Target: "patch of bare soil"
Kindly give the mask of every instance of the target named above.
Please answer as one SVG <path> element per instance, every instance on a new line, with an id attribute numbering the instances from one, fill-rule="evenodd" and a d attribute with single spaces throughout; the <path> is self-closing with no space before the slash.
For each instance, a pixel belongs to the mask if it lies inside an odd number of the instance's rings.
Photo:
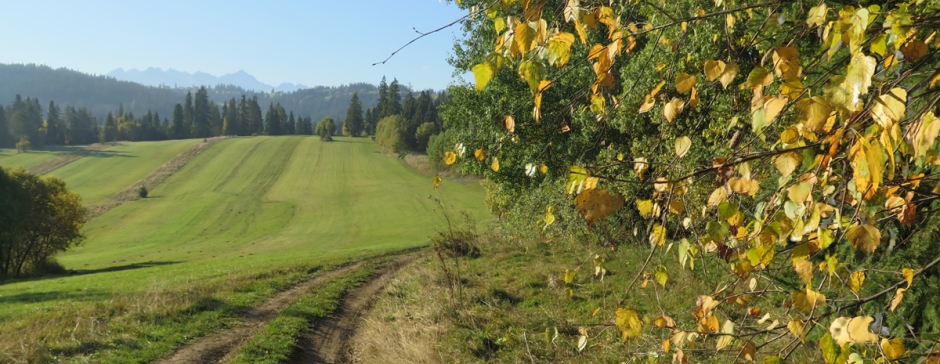
<path id="1" fill-rule="evenodd" d="M 60 155 L 54 158 L 49 159 L 29 168 L 27 171 L 32 174 L 41 175 L 46 174 L 56 169 L 68 164 L 85 156 L 90 155 L 107 148 L 124 143 L 122 142 L 110 142 L 108 143 L 100 143 L 92 144 L 80 150 Z"/>
<path id="2" fill-rule="evenodd" d="M 366 261 L 361 261 L 354 264 L 322 274 L 277 295 L 262 305 L 248 312 L 240 324 L 228 330 L 202 338 L 190 344 L 183 346 L 167 356 L 154 362 L 158 364 L 181 363 L 217 363 L 224 362 L 231 358 L 240 346 L 246 342 L 265 326 L 267 322 L 275 318 L 277 314 L 302 295 L 314 288 L 344 273 L 355 269 L 363 265 Z"/>
<path id="3" fill-rule="evenodd" d="M 379 269 L 369 281 L 347 293 L 331 318 L 319 320 L 313 323 L 310 330 L 304 333 L 299 342 L 299 346 L 293 354 L 290 362 L 294 364 L 307 363 L 342 363 L 349 362 L 349 350 L 352 337 L 364 313 L 368 311 L 384 288 L 400 269 L 416 259 L 416 255 L 405 255 Z"/>
<path id="4" fill-rule="evenodd" d="M 149 191 L 156 187 L 184 166 L 192 159 L 211 146 L 220 141 L 229 137 L 221 136 L 205 139 L 205 141 L 194 145 L 179 154 L 152 172 L 147 176 L 121 191 L 104 203 L 88 207 L 86 214 L 86 221 L 90 220 L 120 205 L 125 202 L 139 199 L 139 191 L 142 186 Z"/>

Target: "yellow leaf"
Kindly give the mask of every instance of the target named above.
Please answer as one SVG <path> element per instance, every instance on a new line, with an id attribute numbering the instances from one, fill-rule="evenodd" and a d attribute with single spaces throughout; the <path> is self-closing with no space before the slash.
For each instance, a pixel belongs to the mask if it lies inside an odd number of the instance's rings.
<path id="1" fill-rule="evenodd" d="M 729 28 L 733 28 L 735 24 L 735 17 L 730 13 L 726 15 L 726 26 Z"/>
<path id="2" fill-rule="evenodd" d="M 739 71 L 739 66 L 736 64 L 730 63 L 732 64 L 727 64 L 724 70 L 719 79 L 719 81 L 725 89 L 727 88 L 737 75 Z"/>
<path id="3" fill-rule="evenodd" d="M 784 178 L 793 173 L 801 164 L 803 158 L 801 154 L 794 152 L 788 152 L 783 154 L 782 154 L 776 158 L 775 163 L 776 168 Z"/>
<path id="4" fill-rule="evenodd" d="M 889 339 L 881 339 L 881 345 L 882 349 L 886 357 L 890 360 L 894 360 L 903 357 L 906 353 L 906 349 L 904 345 L 902 340 L 897 338 Z"/>
<path id="5" fill-rule="evenodd" d="M 682 72 L 677 75 L 675 80 L 677 92 L 681 93 L 685 93 L 692 89 L 697 81 L 695 76 Z"/>
<path id="6" fill-rule="evenodd" d="M 707 206 L 712 207 L 716 207 L 723 201 L 727 200 L 728 196 L 727 192 L 724 187 L 718 187 L 711 193 L 707 202 Z"/>
<path id="7" fill-rule="evenodd" d="M 664 315 L 659 315 L 654 320 L 654 325 L 658 328 L 674 328 L 676 325 L 675 321 L 671 317 Z"/>
<path id="8" fill-rule="evenodd" d="M 805 323 L 801 320 L 792 320 L 788 323 L 787 327 L 792 335 L 797 338 L 799 338 L 801 342 L 805 342 Z"/>
<path id="9" fill-rule="evenodd" d="M 726 320 L 722 326 L 721 333 L 727 335 L 720 335 L 716 343 L 716 350 L 721 350 L 729 345 L 733 337 L 731 336 L 734 332 L 734 324 L 731 320 Z"/>
<path id="10" fill-rule="evenodd" d="M 847 108 L 852 111 L 858 111 L 863 102 L 859 96 L 867 94 L 871 84 L 871 80 L 875 70 L 876 60 L 872 57 L 866 56 L 860 52 L 855 54 L 849 64 L 843 87 L 849 95 Z"/>
<path id="11" fill-rule="evenodd" d="M 637 208 L 641 216 L 645 219 L 652 217 L 653 209 L 653 204 L 651 200 L 641 200 L 637 199 L 636 202 Z"/>
<path id="12" fill-rule="evenodd" d="M 576 198 L 574 203 L 584 219 L 590 224 L 597 220 L 603 219 L 611 215 L 622 207 L 624 200 L 620 196 L 612 195 L 605 190 L 594 188 L 583 190 Z"/>
<path id="13" fill-rule="evenodd" d="M 798 120 L 802 123 L 805 129 L 812 132 L 817 133 L 821 131 L 829 132 L 825 127 L 834 110 L 825 99 L 819 96 L 808 98 L 803 98 L 797 102 L 795 108 Z"/>
<path id="14" fill-rule="evenodd" d="M 577 271 L 566 269 L 564 275 L 564 281 L 566 285 L 569 285 L 573 283 L 577 273 Z"/>
<path id="15" fill-rule="evenodd" d="M 544 164 L 541 164 L 539 168 L 539 170 L 543 175 L 548 173 L 548 166 Z"/>
<path id="16" fill-rule="evenodd" d="M 905 113 L 907 97 L 907 91 L 901 88 L 893 88 L 886 94 L 879 97 L 871 108 L 871 114 L 873 118 L 883 129 L 887 130 L 902 119 Z"/>
<path id="17" fill-rule="evenodd" d="M 900 304 L 907 289 L 903 288 L 898 288 L 894 297 L 891 301 L 890 305 L 890 309 L 892 312 L 895 311 L 896 307 Z"/>
<path id="18" fill-rule="evenodd" d="M 811 283 L 814 273 L 813 265 L 810 261 L 806 260 L 801 260 L 794 265 L 795 270 L 798 274 L 803 282 L 807 284 Z"/>
<path id="19" fill-rule="evenodd" d="M 484 162 L 483 161 L 485 158 L 485 153 L 483 149 L 481 148 L 476 150 L 475 149 L 474 155 L 476 159 L 480 162 Z"/>
<path id="20" fill-rule="evenodd" d="M 770 85 L 773 81 L 774 77 L 772 73 L 768 72 L 765 68 L 761 67 L 755 67 L 748 76 L 747 83 L 746 82 L 747 87 L 754 89 L 755 88 L 761 88 Z"/>
<path id="21" fill-rule="evenodd" d="M 866 277 L 865 273 L 861 271 L 857 271 L 850 274 L 848 282 L 849 287 L 853 292 L 858 293 L 863 285 Z"/>
<path id="22" fill-rule="evenodd" d="M 441 177 L 437 176 L 436 176 L 432 178 L 432 184 L 434 188 L 437 188 L 442 182 L 442 181 Z"/>
<path id="23" fill-rule="evenodd" d="M 873 197 L 882 183 L 885 167 L 885 163 L 881 147 L 879 143 L 871 144 L 868 137 L 859 138 L 855 144 L 850 149 L 850 156 L 852 163 L 853 171 L 853 175 L 856 185 L 856 190 L 867 200 Z"/>
<path id="24" fill-rule="evenodd" d="M 457 157 L 456 153 L 455 153 L 451 151 L 447 151 L 446 153 L 445 151 L 445 158 L 444 160 L 446 165 L 451 165 L 455 163 Z"/>
<path id="25" fill-rule="evenodd" d="M 810 9 L 806 23 L 810 26 L 814 26 L 819 27 L 826 23 L 826 18 L 828 7 L 823 3 Z"/>
<path id="26" fill-rule="evenodd" d="M 654 226 L 649 236 L 649 241 L 651 246 L 663 246 L 665 243 L 666 235 L 666 231 L 665 227 L 657 223 Z"/>
<path id="27" fill-rule="evenodd" d="M 801 182 L 791 186 L 787 188 L 788 198 L 795 203 L 802 204 L 811 198 L 812 186 L 809 182 Z"/>
<path id="28" fill-rule="evenodd" d="M 717 60 L 707 60 L 704 65 L 704 73 L 708 82 L 713 81 L 722 75 L 725 71 L 726 65 L 723 61 Z"/>
<path id="29" fill-rule="evenodd" d="M 870 255 L 876 250 L 880 242 L 881 234 L 877 228 L 871 225 L 857 225 L 851 228 L 846 232 L 846 236 L 856 249 L 864 252 Z"/>
<path id="30" fill-rule="evenodd" d="M 793 302 L 793 306 L 803 313 L 810 313 L 817 307 L 826 306 L 826 297 L 821 293 L 813 291 L 808 287 L 803 291 L 795 291 L 791 293 L 791 298 Z"/>
<path id="31" fill-rule="evenodd" d="M 473 72 L 476 83 L 476 90 L 479 91 L 483 90 L 488 83 L 492 78 L 496 71 L 495 66 L 490 63 L 486 62 L 477 65 L 472 68 L 472 72 Z"/>
<path id="32" fill-rule="evenodd" d="M 765 112 L 766 118 L 766 125 L 771 125 L 787 102 L 787 98 L 774 97 L 770 98 L 765 102 L 763 107 Z"/>
<path id="33" fill-rule="evenodd" d="M 902 274 L 905 279 L 907 282 L 907 289 L 908 287 L 909 289 L 912 284 L 914 276 L 914 272 L 912 269 L 908 268 L 903 268 L 902 270 Z"/>
<path id="34" fill-rule="evenodd" d="M 878 336 L 869 332 L 870 323 L 875 320 L 869 316 L 860 316 L 855 318 L 844 317 L 840 317 L 834 320 L 830 325 L 829 330 L 833 340 L 840 346 L 851 343 L 865 344 L 877 342 Z"/>
<path id="35" fill-rule="evenodd" d="M 566 64 L 570 58 L 570 49 L 575 39 L 573 34 L 565 32 L 561 32 L 556 34 L 549 39 L 547 48 L 548 50 L 548 59 L 550 64 L 560 68 Z"/>
<path id="36" fill-rule="evenodd" d="M 911 131 L 907 133 L 906 138 L 911 144 L 914 150 L 915 157 L 927 156 L 927 151 L 932 148 L 940 131 L 940 120 L 935 116 L 933 112 L 928 112 L 922 116 L 918 123 L 910 127 Z"/>
<path id="37" fill-rule="evenodd" d="M 511 115 L 507 115 L 504 120 L 504 124 L 506 128 L 510 133 L 514 133 L 515 125 L 514 119 Z"/>
<path id="38" fill-rule="evenodd" d="M 676 155 L 680 158 L 684 156 L 689 150 L 691 146 L 691 139 L 687 136 L 683 136 L 676 139 L 675 144 L 675 149 Z"/>
<path id="39" fill-rule="evenodd" d="M 760 184 L 754 180 L 741 177 L 734 177 L 728 180 L 728 184 L 735 193 L 746 195 L 753 197 L 759 192 Z"/>
<path id="40" fill-rule="evenodd" d="M 647 158 L 643 157 L 638 157 L 634 159 L 634 170 L 637 174 L 638 178 L 643 179 L 644 172 L 649 169 L 649 164 Z"/>
<path id="41" fill-rule="evenodd" d="M 491 165 L 491 170 L 492 168 L 493 172 L 498 172 L 500 168 L 500 165 L 497 157 L 493 157 Z"/>
<path id="42" fill-rule="evenodd" d="M 672 122 L 676 118 L 678 114 L 682 112 L 684 105 L 683 101 L 680 99 L 675 97 L 664 106 L 664 115 L 668 122 Z"/>
<path id="43" fill-rule="evenodd" d="M 555 221 L 555 217 L 553 213 L 554 211 L 554 207 L 552 206 L 547 206 L 547 212 L 543 220 L 543 223 L 544 221 L 546 227 L 550 225 Z"/>
<path id="44" fill-rule="evenodd" d="M 688 105 L 693 108 L 698 106 L 700 103 L 700 101 L 698 97 L 696 88 L 693 87 L 691 93 L 690 99 Z"/>
<path id="45" fill-rule="evenodd" d="M 622 307 L 617 309 L 615 322 L 617 326 L 623 334 L 623 341 L 629 339 L 638 337 L 642 331 L 643 323 L 639 316 L 638 312 L 629 308 Z"/>

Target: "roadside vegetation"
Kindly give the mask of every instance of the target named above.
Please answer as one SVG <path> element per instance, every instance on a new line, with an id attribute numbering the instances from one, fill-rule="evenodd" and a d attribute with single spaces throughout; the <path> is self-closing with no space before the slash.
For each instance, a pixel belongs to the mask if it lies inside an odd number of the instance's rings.
<path id="1" fill-rule="evenodd" d="M 456 342 L 467 342 L 477 359 L 514 361 L 571 360 L 582 354 L 592 361 L 632 358 L 664 362 L 879 362 L 935 360 L 940 319 L 936 312 L 940 264 L 937 228 L 937 138 L 940 131 L 940 60 L 935 22 L 940 13 L 940 3 L 929 1 L 843 3 L 824 1 L 722 1 L 622 2 L 586 1 L 498 2 L 466 0 L 458 4 L 475 15 L 464 20 L 452 63 L 459 72 L 473 72 L 475 84 L 454 85 L 440 110 L 445 141 L 434 154 L 440 163 L 465 172 L 485 174 L 488 208 L 502 219 L 506 233 L 484 238 L 499 247 L 495 252 L 482 248 L 479 269 L 456 264 L 442 272 L 449 283 L 481 277 L 475 284 L 450 284 L 477 296 L 462 297 L 469 313 L 454 319 Z M 541 266 L 557 288 L 543 285 L 527 273 Z M 539 343 L 530 333 L 547 329 L 549 340 Z M 590 268 L 614 272 L 600 283 Z M 534 301 L 539 308 L 517 308 Z M 460 280 L 451 277 L 460 266 Z"/>

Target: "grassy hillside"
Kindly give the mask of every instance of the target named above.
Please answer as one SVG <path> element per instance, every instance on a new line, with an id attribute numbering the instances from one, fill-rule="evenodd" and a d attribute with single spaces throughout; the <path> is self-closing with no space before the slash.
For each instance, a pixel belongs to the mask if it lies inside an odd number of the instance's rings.
<path id="1" fill-rule="evenodd" d="M 84 205 L 93 205 L 107 201 L 110 197 L 144 177 L 152 171 L 175 156 L 201 140 L 202 139 L 189 139 L 185 140 L 173 140 L 154 142 L 141 142 L 129 143 L 112 147 L 94 154 L 86 156 L 53 171 L 48 174 L 63 179 L 71 190 L 80 194 Z"/>
<path id="2" fill-rule="evenodd" d="M 482 188 L 475 183 L 446 182 L 434 191 L 428 178 L 413 173 L 394 158 L 380 153 L 374 143 L 366 139 L 337 138 L 338 142 L 324 143 L 313 137 L 258 137 L 228 139 L 203 152 L 143 199 L 124 204 L 89 222 L 84 229 L 88 241 L 57 260 L 81 274 L 0 284 L 0 331 L 37 330 L 51 337 L 61 334 L 63 349 L 47 342 L 21 344 L 53 346 L 46 355 L 65 355 L 93 344 L 93 351 L 112 345 L 131 351 L 144 350 L 143 358 L 154 358 L 177 343 L 221 324 L 216 311 L 221 307 L 251 305 L 269 293 L 275 276 L 296 277 L 315 271 L 316 265 L 428 245 L 428 235 L 443 224 L 427 195 L 443 195 L 447 203 L 469 211 L 477 218 L 485 219 Z M 89 311 L 123 318 L 110 320 L 113 327 L 93 329 L 94 344 L 68 342 L 68 335 L 40 323 L 95 315 Z M 116 302 L 147 300 L 146 314 L 135 317 L 125 305 L 114 313 Z M 119 172 L 94 162 L 90 168 L 101 168 L 101 175 Z M 160 315 L 171 315 L 155 320 L 154 306 L 169 306 Z M 0 342 L 30 340 L 1 335 Z M 207 295 L 194 302 L 189 295 Z M 147 347 L 135 349 L 127 340 Z M 206 298 L 214 303 L 204 307 Z"/>
<path id="3" fill-rule="evenodd" d="M 39 164 L 62 154 L 71 152 L 83 149 L 86 146 L 49 146 L 40 150 L 36 150 L 25 153 L 17 153 L 16 149 L 8 148 L 0 149 L 0 166 L 14 168 L 14 169 L 21 168 L 26 169 Z"/>

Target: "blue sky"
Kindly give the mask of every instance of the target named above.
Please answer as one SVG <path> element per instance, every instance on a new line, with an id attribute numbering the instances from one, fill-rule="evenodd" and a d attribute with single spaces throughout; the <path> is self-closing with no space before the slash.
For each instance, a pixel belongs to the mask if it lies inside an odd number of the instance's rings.
<path id="1" fill-rule="evenodd" d="M 452 52 L 453 39 L 460 36 L 458 25 L 428 36 L 409 46 L 384 65 L 372 66 L 417 35 L 413 29 L 426 32 L 451 22 L 466 14 L 451 3 L 437 0 L 283 1 L 136 1 L 130 0 L 62 1 L 4 1 L 0 29 L 0 63 L 29 63 L 44 64 L 55 68 L 64 67 L 88 73 L 104 74 L 118 67 L 144 69 L 148 67 L 171 68 L 188 72 L 203 71 L 217 76 L 244 70 L 262 82 L 275 85 L 285 82 L 330 86 L 358 82 L 378 83 L 383 75 L 419 89 L 442 89 L 452 82 L 453 68 L 445 61 Z"/>

